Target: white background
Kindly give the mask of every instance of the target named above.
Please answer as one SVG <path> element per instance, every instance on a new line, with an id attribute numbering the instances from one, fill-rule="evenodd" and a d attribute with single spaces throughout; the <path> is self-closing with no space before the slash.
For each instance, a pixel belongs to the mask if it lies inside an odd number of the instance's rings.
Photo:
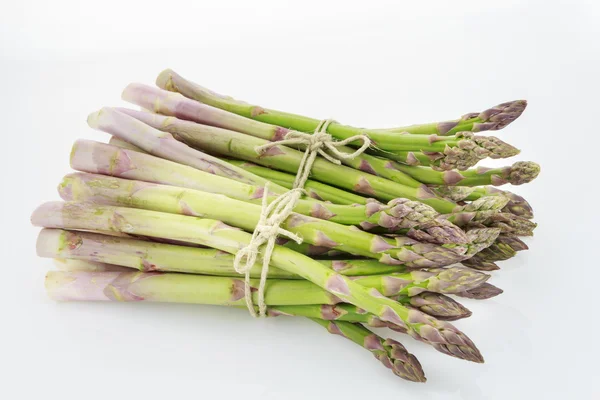
<path id="1" fill-rule="evenodd" d="M 1 215 L 0 364 L 2 371 L 0 399 L 38 396 L 45 399 L 148 398 L 346 399 L 389 398 L 460 399 L 599 398 L 598 373 L 598 234 L 598 190 L 600 31 L 598 2 L 592 1 L 320 1 L 146 1 L 138 3 L 105 0 L 97 2 L 59 1 L 4 1 L 0 15 L 0 101 L 2 136 Z M 404 336 L 400 339 L 420 358 L 429 380 L 427 384 L 412 384 L 394 377 L 367 352 L 305 320 L 288 318 L 255 321 L 243 311 L 212 307 L 157 304 L 57 304 L 45 298 L 43 276 L 53 263 L 35 256 L 34 244 L 38 229 L 29 225 L 29 214 L 44 201 L 58 199 L 55 187 L 68 168 L 70 145 L 78 137 L 107 141 L 107 135 L 90 130 L 84 122 L 88 113 L 106 105 L 121 105 L 120 92 L 131 80 L 152 84 L 157 73 L 167 67 L 218 91 L 267 106 L 362 126 L 390 126 L 452 118 L 508 100 L 526 98 L 531 103 L 522 118 L 499 135 L 523 150 L 518 159 L 538 161 L 544 169 L 535 183 L 516 189 L 534 204 L 539 227 L 528 251 L 503 264 L 491 281 L 505 290 L 504 295 L 485 302 L 464 301 L 475 315 L 455 324 L 469 334 L 485 355 L 486 364 L 478 365 L 446 357 Z"/>

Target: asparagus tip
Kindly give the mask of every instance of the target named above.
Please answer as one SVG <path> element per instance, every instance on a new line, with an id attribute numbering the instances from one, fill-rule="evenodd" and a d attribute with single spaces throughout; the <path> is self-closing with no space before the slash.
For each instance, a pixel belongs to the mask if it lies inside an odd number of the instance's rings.
<path id="1" fill-rule="evenodd" d="M 471 269 L 459 266 L 452 266 L 454 267 L 446 268 L 432 269 L 429 271 L 438 274 L 433 278 L 429 278 L 430 282 L 428 286 L 428 289 L 434 292 L 441 293 L 459 293 L 479 286 L 489 279 L 491 276 Z"/>
<path id="2" fill-rule="evenodd" d="M 503 293 L 503 290 L 487 282 L 477 287 L 461 293 L 457 294 L 458 296 L 473 299 L 482 300 L 491 298 L 499 295 Z"/>
<path id="3" fill-rule="evenodd" d="M 465 260 L 461 262 L 464 266 L 481 271 L 491 272 L 492 271 L 498 270 L 501 268 L 493 261 L 486 260 L 477 256 L 480 254 L 475 254 L 475 256 L 469 259 Z"/>
<path id="4" fill-rule="evenodd" d="M 375 356 L 385 365 L 391 368 L 393 373 L 402 378 L 414 382 L 426 382 L 426 378 L 421 365 L 417 358 L 412 354 L 408 352 L 406 348 L 400 343 L 392 339 L 385 339 L 382 344 L 387 353 L 375 354 Z"/>
<path id="5" fill-rule="evenodd" d="M 483 122 L 476 124 L 476 130 L 480 131 L 489 130 L 499 130 L 504 128 L 518 118 L 523 113 L 527 106 L 527 100 L 515 100 L 508 102 L 502 103 L 480 113 L 478 116 Z"/>
<path id="6" fill-rule="evenodd" d="M 471 238 L 471 243 L 467 252 L 467 255 L 474 255 L 484 249 L 492 245 L 497 238 L 501 232 L 500 228 L 492 227 L 494 228 L 482 228 L 472 229 L 467 232 L 467 235 Z"/>
<path id="7" fill-rule="evenodd" d="M 472 312 L 461 304 L 448 296 L 439 293 L 429 292 L 423 292 L 423 293 L 410 297 L 410 305 L 419 309 L 419 310 L 440 320 L 451 321 L 466 318 L 472 315 Z"/>
<path id="8" fill-rule="evenodd" d="M 519 185 L 531 182 L 534 179 L 539 175 L 541 169 L 539 164 L 533 162 L 527 161 L 523 161 L 514 163 L 511 168 L 508 177 L 508 182 L 514 185 Z"/>
<path id="9" fill-rule="evenodd" d="M 480 152 L 481 155 L 495 159 L 504 158 L 508 158 L 519 154 L 520 150 L 509 144 L 501 140 L 494 136 L 473 136 L 473 140 L 483 151 Z"/>

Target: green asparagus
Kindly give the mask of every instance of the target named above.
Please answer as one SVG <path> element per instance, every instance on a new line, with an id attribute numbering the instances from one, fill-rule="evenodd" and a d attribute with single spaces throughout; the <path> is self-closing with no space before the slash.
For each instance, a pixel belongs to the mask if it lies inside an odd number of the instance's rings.
<path id="1" fill-rule="evenodd" d="M 326 131 L 334 137 L 342 140 L 357 135 L 367 135 L 373 142 L 376 147 L 386 150 L 402 150 L 433 151 L 455 156 L 460 152 L 463 156 L 483 158 L 488 156 L 498 158 L 509 157 L 518 153 L 517 149 L 493 137 L 475 136 L 462 132 L 452 136 L 400 134 L 383 130 L 371 130 L 353 127 L 332 122 Z M 248 118 L 282 127 L 287 127 L 303 132 L 312 132 L 321 124 L 319 120 L 273 110 L 266 109 L 219 95 L 184 79 L 169 69 L 161 73 L 157 79 L 157 86 L 182 94 L 197 101 L 203 108 L 214 107 Z M 173 104 L 174 109 L 184 115 L 191 115 L 198 116 L 200 112 L 191 110 L 185 97 L 165 94 L 161 94 L 164 102 Z M 143 107 L 156 111 L 162 104 L 149 102 L 145 104 L 137 104 Z M 149 92 L 138 87 L 131 90 L 143 92 L 140 97 L 150 98 Z"/>
<path id="2" fill-rule="evenodd" d="M 160 185 L 144 182 L 90 174 L 79 174 L 67 175 L 59 187 L 59 193 L 63 199 L 140 208 L 185 215 L 211 217 L 252 232 L 258 223 L 261 215 L 261 206 L 243 202 L 217 194 L 176 187 Z M 449 265 L 467 258 L 466 254 L 470 247 L 481 245 L 469 243 L 464 245 L 452 244 L 437 245 L 430 243 L 422 243 L 406 237 L 398 237 L 391 239 L 375 235 L 332 222 L 294 213 L 280 226 L 285 230 L 301 236 L 305 242 L 379 260 L 389 264 L 402 263 L 412 267 L 428 267 Z M 490 245 L 495 238 L 485 239 L 485 244 Z"/>
<path id="3" fill-rule="evenodd" d="M 162 183 L 183 188 L 189 188 L 212 193 L 220 193 L 233 199 L 260 205 L 264 192 L 264 187 L 254 186 L 221 177 L 186 166 L 149 155 L 104 144 L 79 139 L 73 146 L 71 154 L 71 166 L 76 170 L 150 182 Z M 421 204 L 404 199 L 393 199 L 386 205 L 371 201 L 362 206 L 348 206 L 325 203 L 309 198 L 299 200 L 294 209 L 298 213 L 347 225 L 360 225 L 366 230 L 380 225 L 386 231 L 403 232 L 420 240 L 425 240 L 436 243 L 451 243 L 464 244 L 468 240 L 463 231 L 434 213 L 423 214 Z M 270 199 L 275 199 L 276 193 L 272 193 Z M 269 185 L 269 195 L 273 189 Z"/>
<path id="4" fill-rule="evenodd" d="M 406 132 L 414 134 L 425 134 L 450 135 L 464 131 L 478 132 L 490 130 L 499 130 L 504 128 L 518 118 L 523 113 L 528 103 L 524 100 L 516 100 L 497 105 L 482 112 L 468 113 L 464 115 L 459 119 L 455 120 L 439 122 L 384 129 L 388 131 L 401 133 Z"/>
<path id="5" fill-rule="evenodd" d="M 68 202 L 49 202 L 37 208 L 32 215 L 32 223 L 37 226 L 50 228 L 115 231 L 189 241 L 214 248 L 234 254 L 240 249 L 248 245 L 252 235 L 229 226 L 220 221 L 144 210 Z M 297 274 L 321 287 L 342 300 L 355 305 L 386 321 L 405 327 L 410 335 L 431 345 L 439 351 L 449 355 L 482 363 L 483 358 L 471 340 L 449 323 L 437 320 L 415 309 L 409 309 L 399 303 L 384 297 L 376 290 L 366 288 L 305 256 L 276 245 L 271 258 L 271 264 L 276 267 Z M 178 297 L 186 297 L 183 292 L 178 291 L 174 294 Z M 187 273 L 175 275 L 190 277 Z"/>

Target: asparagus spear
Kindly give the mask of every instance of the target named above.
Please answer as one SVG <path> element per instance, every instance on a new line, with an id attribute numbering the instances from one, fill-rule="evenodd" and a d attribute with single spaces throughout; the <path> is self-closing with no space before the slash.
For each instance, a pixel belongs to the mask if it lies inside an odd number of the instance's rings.
<path id="1" fill-rule="evenodd" d="M 342 321 L 326 321 L 319 319 L 311 319 L 315 322 L 323 326 L 332 334 L 337 334 L 349 339 L 373 353 L 375 357 L 380 361 L 396 375 L 407 380 L 417 382 L 425 382 L 426 380 L 420 364 L 414 355 L 410 354 L 402 344 L 392 339 L 383 339 L 360 325 Z"/>
<path id="2" fill-rule="evenodd" d="M 181 188 L 90 174 L 72 174 L 66 176 L 59 187 L 60 194 L 63 199 L 140 208 L 186 215 L 211 217 L 248 231 L 253 231 L 258 223 L 261 215 L 261 206 L 234 200 L 222 195 Z M 302 237 L 305 242 L 379 260 L 385 263 L 403 263 L 411 267 L 428 267 L 449 265 L 469 257 L 463 255 L 472 244 L 463 245 L 453 244 L 436 245 L 429 243 L 422 243 L 406 237 L 398 237 L 394 240 L 375 235 L 332 222 L 293 213 L 280 227 Z M 486 244 L 491 244 L 495 238 L 490 238 Z"/>
<path id="3" fill-rule="evenodd" d="M 491 168 L 479 167 L 467 170 L 461 172 L 452 170 L 448 171 L 437 171 L 429 167 L 404 165 L 389 160 L 388 165 L 393 168 L 408 174 L 416 180 L 421 183 L 437 185 L 450 185 L 473 186 L 490 185 L 499 186 L 508 183 L 515 185 L 519 185 L 530 182 L 537 177 L 540 171 L 539 165 L 533 162 L 517 162 L 510 166 L 498 168 Z"/>
<path id="4" fill-rule="evenodd" d="M 351 322 L 359 322 L 375 328 L 387 327 L 397 332 L 406 333 L 406 328 L 386 322 L 370 314 L 365 312 L 352 305 L 344 303 L 337 304 L 325 304 L 320 306 L 312 305 L 275 306 L 269 307 L 268 315 L 271 316 L 282 314 L 317 318 L 325 320 L 339 320 Z M 451 321 L 469 317 L 473 313 L 465 307 L 448 296 L 438 293 L 428 292 L 424 292 L 414 296 L 399 295 L 391 298 L 408 307 L 415 308 L 440 320 Z"/>
<path id="5" fill-rule="evenodd" d="M 177 138 L 195 147 L 208 152 L 241 159 L 295 174 L 298 170 L 304 152 L 280 145 L 271 147 L 267 152 L 260 154 L 256 153 L 256 148 L 268 143 L 268 141 L 225 129 L 203 125 L 188 121 L 147 113 L 134 113 L 135 117 L 156 129 L 167 131 Z M 312 177 L 316 180 L 379 199 L 387 201 L 397 198 L 407 198 L 413 200 L 418 200 L 431 206 L 440 212 L 452 212 L 457 205 L 449 201 L 435 196 L 425 185 L 421 185 L 418 189 L 404 185 L 344 166 L 333 164 L 319 156 L 315 161 L 312 168 Z M 110 128 L 101 128 L 112 133 Z"/>
<path id="6" fill-rule="evenodd" d="M 289 296 L 296 296 L 299 304 L 290 306 L 277 306 L 271 305 L 268 309 L 267 316 L 292 315 L 331 320 L 331 319 L 363 323 L 372 327 L 382 327 L 387 326 L 394 330 L 406 333 L 406 329 L 383 321 L 371 314 L 365 312 L 350 304 L 344 303 L 314 305 L 310 297 L 310 290 L 308 300 L 302 300 L 301 290 L 289 291 Z M 393 296 L 394 300 L 404 305 L 416 308 L 427 314 L 442 320 L 455 320 L 468 317 L 472 314 L 468 309 L 449 297 L 439 293 L 429 292 L 423 292 L 413 296 L 399 295 Z M 99 272 L 108 271 L 131 272 L 130 268 L 120 266 L 123 258 L 114 258 L 120 265 L 111 264 L 103 262 L 89 261 L 85 259 L 55 259 L 55 264 L 63 271 L 76 271 Z M 42 256 L 50 257 L 54 255 L 60 256 L 64 250 L 56 251 L 56 246 L 53 247 L 46 245 Z M 44 229 L 44 235 L 48 236 L 48 232 L 67 232 L 72 235 L 86 234 L 82 232 L 71 232 L 58 230 Z M 229 275 L 225 266 L 223 276 L 239 277 L 240 275 L 234 272 Z M 204 274 L 205 268 L 195 269 L 193 273 L 200 272 Z M 233 258 L 229 255 L 231 263 L 228 267 L 232 270 Z M 160 270 L 147 271 L 140 268 L 141 272 L 151 272 Z M 316 260 L 324 264 L 326 260 Z M 297 276 L 288 273 L 290 278 Z M 257 272 L 256 277 L 260 277 L 260 271 Z M 73 253 L 67 253 L 67 256 L 73 256 Z M 42 233 L 38 239 L 39 245 Z M 165 268 L 162 272 L 170 271 Z M 210 251 L 217 252 L 217 250 L 211 249 Z M 282 274 L 286 271 L 279 270 Z M 178 269 L 170 269 L 171 272 Z M 332 302 L 336 299 L 332 298 Z M 307 302 L 311 304 L 303 304 Z"/>
<path id="7" fill-rule="evenodd" d="M 499 130 L 504 128 L 518 118 L 523 112 L 527 105 L 526 100 L 516 100 L 497 105 L 480 113 L 468 113 L 464 115 L 459 119 L 455 120 L 415 125 L 386 129 L 388 131 L 401 133 L 406 132 L 414 134 L 424 134 L 451 135 L 455 133 L 465 131 L 478 132 L 490 130 Z"/>
<path id="8" fill-rule="evenodd" d="M 352 280 L 368 288 L 373 288 L 388 297 L 401 296 L 407 305 L 411 303 L 407 298 L 426 292 L 453 294 L 461 293 L 477 287 L 487 280 L 490 276 L 462 267 L 454 267 L 450 269 L 425 271 L 415 271 L 385 275 L 357 276 Z M 283 300 L 272 300 L 268 305 L 299 304 L 335 304 L 341 300 L 330 296 L 327 292 L 309 281 L 301 279 L 289 279 L 288 283 L 279 285 L 277 279 L 269 278 L 268 282 L 274 285 L 282 286 L 290 293 L 302 294 L 294 298 L 287 298 Z M 225 279 L 230 277 L 214 275 Z M 329 301 L 323 300 L 329 297 Z M 303 293 L 307 293 L 306 297 Z"/>
<path id="9" fill-rule="evenodd" d="M 32 219 L 33 225 L 51 228 L 109 230 L 189 241 L 233 253 L 248 245 L 252 235 L 226 225 L 219 221 L 144 210 L 76 203 L 49 202 L 41 206 L 33 213 Z M 273 266 L 297 274 L 321 287 L 342 300 L 370 312 L 381 319 L 405 327 L 410 335 L 431 345 L 443 353 L 478 362 L 483 362 L 482 356 L 468 337 L 447 322 L 437 320 L 417 310 L 408 308 L 383 296 L 375 290 L 366 288 L 355 282 L 327 268 L 307 257 L 276 245 L 270 259 Z M 175 293 L 180 298 L 187 297 L 182 290 Z M 181 277 L 193 277 L 186 274 L 172 274 Z M 105 296 L 103 291 L 98 291 L 99 298 Z"/>
<path id="10" fill-rule="evenodd" d="M 61 258 L 67 263 L 69 260 L 95 262 L 139 269 L 144 272 L 160 271 L 167 272 L 178 272 L 225 276 L 240 276 L 233 268 L 233 256 L 218 250 L 177 245 L 130 238 L 119 238 L 96 233 L 59 230 L 61 229 L 44 229 L 39 234 L 37 244 L 37 252 L 40 257 Z M 345 276 L 365 276 L 409 272 L 409 269 L 402 265 L 390 265 L 367 259 L 329 260 L 325 259 L 321 260 L 317 259 L 319 263 Z M 298 279 L 300 277 L 272 266 L 269 270 L 269 278 L 286 279 Z M 254 266 L 250 272 L 252 278 L 260 277 L 260 266 Z M 448 301 L 442 301 L 445 307 Z M 446 307 L 453 308 L 452 304 Z"/>
<path id="11" fill-rule="evenodd" d="M 395 374 L 407 380 L 424 383 L 425 379 L 421 366 L 417 359 L 404 348 L 399 342 L 383 339 L 360 325 L 360 323 L 375 327 L 383 327 L 387 324 L 370 314 L 362 312 L 354 306 L 346 304 L 340 305 L 313 305 L 271 306 L 268 311 L 269 316 L 288 315 L 304 316 L 324 326 L 329 326 L 325 319 L 334 320 L 338 330 L 330 329 L 331 333 L 339 333 L 370 351 L 387 367 L 392 369 Z M 115 271 L 116 266 L 108 264 L 96 265 L 97 264 L 86 265 L 68 263 L 67 268 L 71 271 Z M 52 279 L 49 273 L 48 280 Z M 212 285 L 218 288 L 221 285 Z M 138 276 L 132 279 L 139 279 Z"/>
<path id="12" fill-rule="evenodd" d="M 80 140 L 74 144 L 71 154 L 71 166 L 77 170 L 165 184 L 186 188 L 190 188 L 213 193 L 221 193 L 231 198 L 247 202 L 260 204 L 264 191 L 264 187 L 248 185 L 145 154 L 90 141 Z M 324 203 L 308 198 L 298 200 L 294 210 L 299 213 L 347 225 L 362 225 L 365 229 L 380 226 L 390 231 L 403 232 L 420 240 L 426 240 L 437 243 L 464 243 L 468 240 L 464 232 L 452 224 L 433 214 L 424 215 L 419 210 L 423 208 L 420 204 L 404 199 L 394 199 L 387 204 L 369 203 L 364 206 L 347 206 Z M 270 196 L 274 200 L 276 193 Z"/>
<path id="13" fill-rule="evenodd" d="M 382 130 L 371 130 L 353 127 L 332 122 L 326 131 L 334 137 L 342 140 L 357 135 L 366 135 L 373 141 L 375 146 L 384 150 L 402 150 L 433 151 L 454 156 L 460 153 L 467 157 L 473 157 L 484 158 L 488 156 L 498 158 L 502 158 L 517 154 L 518 150 L 494 137 L 474 136 L 470 133 L 461 132 L 453 136 L 442 137 L 435 135 L 430 136 L 410 134 L 399 134 Z M 206 108 L 213 106 L 249 118 L 278 126 L 287 127 L 304 132 L 314 132 L 321 120 L 319 120 L 260 107 L 219 95 L 184 79 L 170 70 L 164 70 L 157 79 L 157 86 L 169 90 L 182 93 L 186 97 L 196 100 Z M 179 103 L 174 107 L 186 114 L 190 113 L 189 106 L 184 97 L 162 95 L 165 103 Z M 154 109 L 162 107 L 163 103 L 137 104 L 148 109 Z"/>
<path id="14" fill-rule="evenodd" d="M 57 230 L 42 230 L 38 239 L 38 256 L 47 257 L 75 258 L 86 260 L 107 262 L 111 264 L 138 269 L 144 272 L 160 271 L 171 272 L 182 272 L 209 275 L 229 276 L 240 277 L 233 268 L 233 257 L 213 249 L 197 249 L 180 246 L 166 245 L 127 239 L 114 239 L 95 234 Z M 451 294 L 465 291 L 484 283 L 490 276 L 465 268 L 457 267 L 419 271 L 409 271 L 398 268 L 394 273 L 385 274 L 385 267 L 380 264 L 376 265 L 369 264 L 371 276 L 354 276 L 355 281 L 364 286 L 375 288 L 384 295 L 389 296 L 405 295 L 414 296 L 426 291 Z M 275 268 L 273 272 L 269 271 L 269 278 L 299 279 L 300 277 Z M 251 272 L 251 277 L 260 277 L 260 268 L 256 265 Z M 302 280 L 295 291 L 300 292 L 302 287 L 312 283 Z M 340 265 L 333 261 L 321 261 L 324 266 Z M 353 261 L 339 260 L 345 266 Z M 170 257 L 173 253 L 178 258 Z M 363 262 L 362 269 L 366 269 Z"/>

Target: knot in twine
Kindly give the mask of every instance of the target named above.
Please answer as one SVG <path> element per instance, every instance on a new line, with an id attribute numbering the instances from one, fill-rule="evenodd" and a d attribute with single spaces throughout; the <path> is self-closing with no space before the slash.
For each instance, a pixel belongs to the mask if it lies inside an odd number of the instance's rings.
<path id="1" fill-rule="evenodd" d="M 245 274 L 245 298 L 248 309 L 252 316 L 257 317 L 266 315 L 267 308 L 264 299 L 264 294 L 271 256 L 278 236 L 282 235 L 301 245 L 303 239 L 295 234 L 279 227 L 291 215 L 298 201 L 304 193 L 303 189 L 318 154 L 330 162 L 340 166 L 342 159 L 352 159 L 363 153 L 371 145 L 371 140 L 365 135 L 356 135 L 340 141 L 335 141 L 330 134 L 326 133 L 328 126 L 334 120 L 322 120 L 312 134 L 295 131 L 289 131 L 282 140 L 256 147 L 257 154 L 262 154 L 272 147 L 279 145 L 305 145 L 306 149 L 300 164 L 292 189 L 276 198 L 270 205 L 268 201 L 268 182 L 265 186 L 262 201 L 262 208 L 260 217 L 249 244 L 245 247 L 238 251 L 234 259 L 234 269 L 241 274 Z M 265 245 L 258 294 L 258 304 L 259 314 L 257 315 L 253 302 L 250 281 L 250 270 L 258 258 L 260 246 Z M 360 139 L 363 143 L 360 148 L 351 153 L 342 152 L 336 147 L 344 146 Z"/>
<path id="2" fill-rule="evenodd" d="M 264 252 L 258 294 L 259 316 L 266 316 L 266 305 L 264 299 L 264 291 L 268 274 L 270 258 L 278 235 L 285 236 L 299 244 L 303 243 L 302 238 L 295 234 L 280 227 L 283 222 L 289 217 L 297 201 L 304 193 L 303 189 L 293 189 L 278 197 L 268 205 L 268 182 L 265 186 L 262 201 L 262 208 L 260 218 L 256 226 L 249 244 L 237 252 L 234 259 L 234 270 L 241 274 L 245 274 L 245 299 L 249 310 L 253 317 L 258 317 L 253 304 L 250 280 L 250 270 L 255 263 L 259 253 L 259 248 L 266 243 Z"/>

